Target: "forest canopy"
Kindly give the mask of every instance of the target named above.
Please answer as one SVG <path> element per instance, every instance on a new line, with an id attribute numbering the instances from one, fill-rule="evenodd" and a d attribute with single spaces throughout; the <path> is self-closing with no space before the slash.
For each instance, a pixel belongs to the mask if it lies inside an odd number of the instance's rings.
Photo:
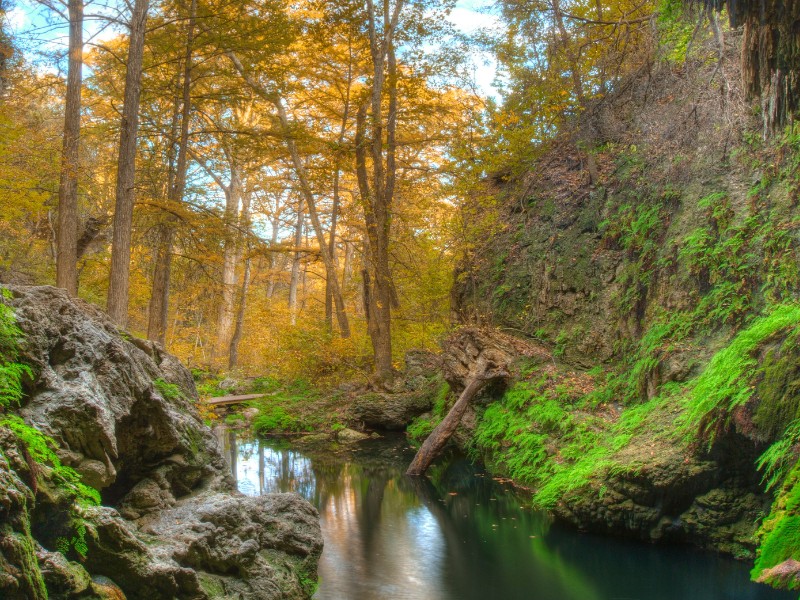
<path id="1" fill-rule="evenodd" d="M 463 3 L 418 1 L 277 3 L 270 0 L 138 0 L 134 5 L 20 0 L 2 7 L 0 82 L 0 280 L 11 283 L 54 284 L 107 309 L 120 327 L 161 343 L 197 368 L 231 368 L 331 381 L 371 372 L 374 383 L 388 382 L 409 348 L 433 348 L 450 323 L 450 291 L 457 262 L 497 227 L 494 196 L 486 182 L 524 171 L 563 129 L 574 128 L 588 178 L 599 177 L 593 149 L 599 142 L 583 124 L 593 105 L 660 60 L 680 64 L 706 40 L 721 39 L 720 5 L 687 7 L 676 1 L 503 0 L 477 8 Z M 747 57 L 752 94 L 763 98 L 767 126 L 786 122 L 796 106 L 795 29 L 784 31 L 792 7 L 758 30 L 745 3 L 731 8 L 732 25 L 745 24 L 745 38 L 762 49 L 772 30 L 782 32 L 773 54 Z M 454 15 L 467 10 L 494 27 L 465 30 Z M 491 88 L 480 63 L 488 57 L 497 74 Z"/>

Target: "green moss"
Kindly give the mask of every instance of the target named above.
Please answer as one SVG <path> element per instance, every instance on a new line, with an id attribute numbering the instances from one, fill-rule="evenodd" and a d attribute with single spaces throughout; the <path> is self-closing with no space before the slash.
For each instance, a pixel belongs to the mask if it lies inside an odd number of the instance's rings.
<path id="1" fill-rule="evenodd" d="M 185 398 L 185 397 L 178 385 L 166 381 L 162 378 L 159 378 L 152 382 L 154 386 L 165 400 L 172 402 Z"/>
<path id="2" fill-rule="evenodd" d="M 761 543 L 755 564 L 751 574 L 755 580 L 760 577 L 763 571 L 777 565 L 790 558 L 800 561 L 800 463 L 797 463 L 787 477 L 778 497 L 773 505 L 770 515 L 765 519 L 759 531 L 759 536 Z M 791 581 L 789 586 L 793 589 L 800 589 L 800 585 L 796 581 Z"/>
<path id="3" fill-rule="evenodd" d="M 726 419 L 734 408 L 743 404 L 753 396 L 753 381 L 757 373 L 758 359 L 755 353 L 768 339 L 781 331 L 796 326 L 800 321 L 800 305 L 779 305 L 770 309 L 766 314 L 738 333 L 727 346 L 715 354 L 703 372 L 694 383 L 685 414 L 682 418 L 682 426 L 690 430 L 700 426 L 713 437 L 713 432 L 720 419 Z"/>

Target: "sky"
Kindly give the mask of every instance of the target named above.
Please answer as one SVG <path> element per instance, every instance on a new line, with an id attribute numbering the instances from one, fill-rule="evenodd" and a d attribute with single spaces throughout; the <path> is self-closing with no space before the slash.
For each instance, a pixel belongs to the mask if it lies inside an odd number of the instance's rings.
<path id="1" fill-rule="evenodd" d="M 33 48 L 40 51 L 64 53 L 67 46 L 67 26 L 61 22 L 55 25 L 48 24 L 44 16 L 48 10 L 32 0 L 18 0 L 15 6 L 6 15 L 6 22 L 18 41 L 31 57 Z M 500 20 L 492 12 L 493 0 L 458 0 L 448 19 L 461 33 L 473 34 L 482 28 L 496 28 L 500 26 Z M 119 27 L 113 27 L 96 18 L 92 19 L 91 15 L 101 12 L 108 15 L 111 11 L 107 8 L 103 9 L 102 1 L 92 2 L 85 9 L 86 14 L 84 39 L 86 43 L 85 52 L 90 49 L 92 43 L 100 43 L 117 35 Z M 497 91 L 492 84 L 497 71 L 495 59 L 488 53 L 476 51 L 472 55 L 472 71 L 478 90 L 485 96 L 497 97 Z M 43 66 L 52 70 L 52 66 Z"/>

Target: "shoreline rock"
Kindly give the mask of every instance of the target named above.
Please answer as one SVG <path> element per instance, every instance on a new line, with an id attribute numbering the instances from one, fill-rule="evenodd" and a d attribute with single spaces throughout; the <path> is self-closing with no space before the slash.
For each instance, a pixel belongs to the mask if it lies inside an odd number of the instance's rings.
<path id="1" fill-rule="evenodd" d="M 197 395 L 190 373 L 175 358 L 156 345 L 118 331 L 108 317 L 94 307 L 51 287 L 5 286 L 12 292 L 11 305 L 25 337 L 20 344 L 20 360 L 32 366 L 36 379 L 26 382 L 26 399 L 18 412 L 27 423 L 56 441 L 61 462 L 79 473 L 84 482 L 100 490 L 103 506 L 66 506 L 50 468 L 29 473 L 21 456 L 9 466 L 9 477 L 0 479 L 0 516 L 3 526 L 0 560 L 7 573 L 35 569 L 37 573 L 0 578 L 0 596 L 11 598 L 42 598 L 41 576 L 52 597 L 100 597 L 89 578 L 106 577 L 130 599 L 153 600 L 179 598 L 238 598 L 249 600 L 311 597 L 322 541 L 316 509 L 296 494 L 276 494 L 255 498 L 244 497 L 235 488 L 215 437 L 200 419 L 194 405 Z M 58 529 L 53 523 L 80 529 L 76 535 L 86 546 L 83 564 L 67 561 L 56 549 Z M 36 565 L 16 565 L 32 554 L 11 550 L 10 538 L 35 546 Z M 20 441 L 4 435 L 0 439 L 1 456 L 13 456 Z"/>

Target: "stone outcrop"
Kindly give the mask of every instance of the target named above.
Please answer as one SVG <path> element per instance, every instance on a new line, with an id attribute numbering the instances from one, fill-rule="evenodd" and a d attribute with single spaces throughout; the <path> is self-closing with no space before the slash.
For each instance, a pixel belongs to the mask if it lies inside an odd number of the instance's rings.
<path id="1" fill-rule="evenodd" d="M 0 436 L 0 460 L 12 463 L 0 465 L 0 572 L 0 597 L 43 598 L 40 587 L 45 584 L 52 598 L 110 597 L 115 585 L 130 599 L 217 598 L 254 599 L 310 597 L 322 544 L 316 509 L 295 494 L 246 498 L 237 492 L 214 436 L 199 418 L 193 403 L 198 397 L 190 374 L 177 360 L 155 344 L 127 336 L 97 309 L 50 287 L 10 287 L 13 297 L 9 300 L 24 336 L 19 359 L 31 366 L 35 380 L 26 382 L 26 398 L 18 412 L 24 421 L 55 440 L 62 464 L 75 469 L 85 483 L 100 491 L 103 506 L 65 506 L 48 466 L 32 467 L 19 450 L 20 441 Z M 71 562 L 57 551 L 52 523 L 63 521 L 67 510 L 80 521 L 86 546 L 85 558 Z M 35 555 L 35 565 L 23 563 Z"/>
<path id="2" fill-rule="evenodd" d="M 370 391 L 356 394 L 348 411 L 347 419 L 362 427 L 400 431 L 405 429 L 413 419 L 431 409 L 435 385 L 434 379 L 440 368 L 438 356 L 426 351 L 413 351 L 406 354 L 403 376 L 396 381 L 392 391 Z"/>

